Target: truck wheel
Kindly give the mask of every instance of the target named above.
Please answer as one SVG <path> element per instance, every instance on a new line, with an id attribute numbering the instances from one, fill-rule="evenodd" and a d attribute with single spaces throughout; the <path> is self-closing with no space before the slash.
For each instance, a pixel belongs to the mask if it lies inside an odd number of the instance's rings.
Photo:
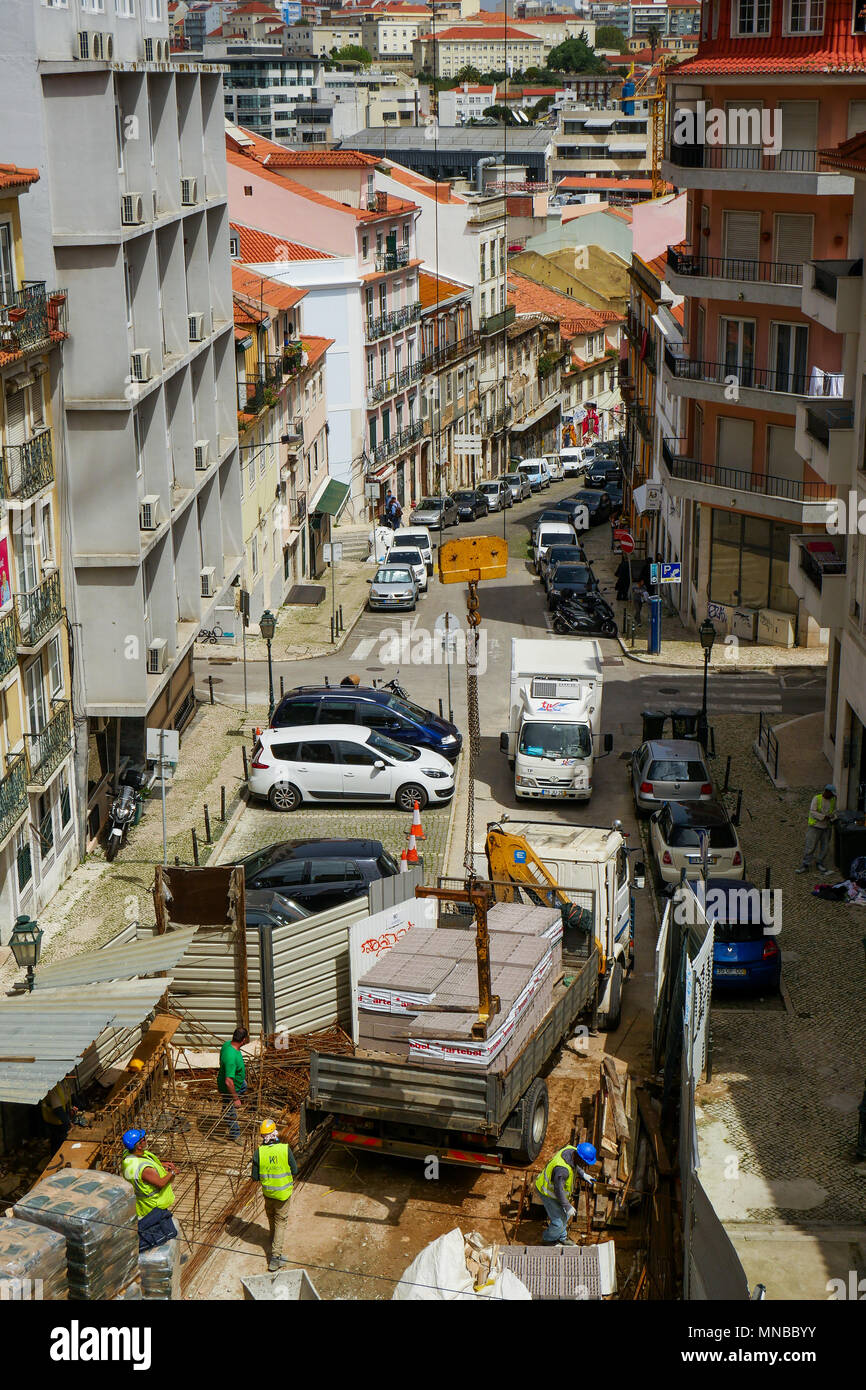
<path id="1" fill-rule="evenodd" d="M 534 1162 L 543 1147 L 548 1125 L 549 1104 L 548 1091 L 545 1081 L 537 1077 L 530 1085 L 517 1107 L 521 1134 L 520 1148 L 511 1151 L 512 1161 L 518 1164 L 526 1166 Z"/>
<path id="2" fill-rule="evenodd" d="M 602 1031 L 613 1031 L 617 1029 L 621 1020 L 622 1002 L 623 968 L 621 963 L 618 959 L 612 966 L 609 979 L 606 985 L 605 994 L 606 1008 L 599 1008 L 598 1019 L 598 1028 Z"/>

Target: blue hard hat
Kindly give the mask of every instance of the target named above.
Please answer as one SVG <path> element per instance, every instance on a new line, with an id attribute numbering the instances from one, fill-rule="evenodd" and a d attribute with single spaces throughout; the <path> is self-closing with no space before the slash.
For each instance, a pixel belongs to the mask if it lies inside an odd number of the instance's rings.
<path id="1" fill-rule="evenodd" d="M 580 1158 L 587 1166 L 591 1167 L 595 1165 L 597 1160 L 597 1152 L 594 1146 L 586 1141 L 577 1145 L 577 1153 Z"/>
<path id="2" fill-rule="evenodd" d="M 133 1151 L 139 1142 L 145 1138 L 146 1132 L 142 1129 L 138 1129 L 132 1128 L 123 1133 L 122 1138 L 122 1142 L 125 1148 L 129 1151 Z"/>

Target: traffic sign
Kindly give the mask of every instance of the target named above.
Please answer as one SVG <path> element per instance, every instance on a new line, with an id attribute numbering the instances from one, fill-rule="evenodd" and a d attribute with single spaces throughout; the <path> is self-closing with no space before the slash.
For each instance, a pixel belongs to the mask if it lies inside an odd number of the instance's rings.
<path id="1" fill-rule="evenodd" d="M 323 546 L 323 557 L 325 562 L 332 564 L 339 563 L 342 559 L 342 541 L 338 542 L 325 543 Z"/>
<path id="2" fill-rule="evenodd" d="M 481 453 L 482 449 L 482 439 L 480 434 L 474 434 L 456 433 L 453 437 L 453 449 L 455 453 Z"/>
<path id="3" fill-rule="evenodd" d="M 681 565 L 678 561 L 671 563 L 663 563 L 661 566 L 661 583 L 681 583 Z"/>
<path id="4" fill-rule="evenodd" d="M 619 544 L 621 552 L 625 555 L 633 553 L 635 546 L 635 539 L 629 531 L 622 529 L 616 529 L 614 532 L 614 540 Z"/>

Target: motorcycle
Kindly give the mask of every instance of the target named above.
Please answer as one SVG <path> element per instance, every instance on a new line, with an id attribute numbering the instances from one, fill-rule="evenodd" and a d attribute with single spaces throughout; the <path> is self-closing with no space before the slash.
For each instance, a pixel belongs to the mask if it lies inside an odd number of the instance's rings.
<path id="1" fill-rule="evenodd" d="M 618 627 L 609 606 L 604 599 L 590 600 L 588 595 L 583 601 L 564 601 L 556 610 L 553 616 L 553 628 L 558 635 L 600 635 L 606 637 L 617 637 Z"/>
<path id="2" fill-rule="evenodd" d="M 141 784 L 143 779 L 141 773 L 129 771 L 122 776 L 120 788 L 116 791 L 109 816 L 106 846 L 106 858 L 109 862 L 113 861 L 121 847 L 130 827 L 134 822 L 138 805 Z"/>

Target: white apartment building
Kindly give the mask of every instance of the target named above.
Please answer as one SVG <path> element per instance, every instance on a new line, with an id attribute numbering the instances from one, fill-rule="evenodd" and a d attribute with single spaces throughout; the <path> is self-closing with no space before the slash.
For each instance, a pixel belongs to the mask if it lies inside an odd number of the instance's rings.
<path id="1" fill-rule="evenodd" d="M 54 399 L 55 429 L 64 432 L 66 467 L 59 483 L 64 522 L 66 596 L 75 651 L 73 697 L 76 718 L 88 720 L 77 740 L 78 788 L 88 839 L 97 835 L 109 802 L 108 786 L 123 758 L 143 759 L 146 726 L 182 728 L 194 709 L 193 642 L 226 597 L 242 561 L 222 82 L 218 67 L 170 62 L 164 0 L 51 0 L 7 0 L 0 11 L 4 75 L 0 98 L 9 156 L 42 174 L 23 213 L 31 274 L 66 287 L 72 332 L 64 350 L 62 391 Z"/>
<path id="2" fill-rule="evenodd" d="M 601 177 L 639 177 L 647 174 L 651 167 L 651 133 L 646 110 L 627 116 L 617 107 L 601 110 L 565 107 L 560 111 L 557 129 L 552 133 L 549 167 L 551 181 L 558 184 L 563 177 L 578 175 Z"/>

